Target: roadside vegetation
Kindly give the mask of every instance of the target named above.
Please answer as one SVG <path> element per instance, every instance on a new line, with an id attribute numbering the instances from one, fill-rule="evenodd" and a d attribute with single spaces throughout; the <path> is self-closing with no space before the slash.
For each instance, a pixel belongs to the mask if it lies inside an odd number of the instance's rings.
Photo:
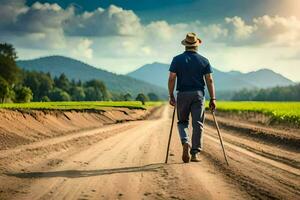
<path id="1" fill-rule="evenodd" d="M 48 109 L 49 110 L 93 110 L 102 109 L 106 107 L 123 107 L 133 109 L 145 109 L 154 106 L 159 106 L 163 104 L 163 102 L 155 101 L 157 102 L 145 102 L 145 104 L 139 101 L 105 101 L 75 102 L 70 101 L 68 102 L 41 102 L 19 103 L 8 103 L 0 104 L 0 108 L 13 109 L 27 109 L 44 110 Z"/>
<path id="2" fill-rule="evenodd" d="M 70 101 L 139 101 L 144 104 L 148 101 L 158 101 L 160 100 L 157 94 L 153 93 L 143 94 L 142 90 L 136 97 L 129 93 L 117 93 L 109 91 L 103 81 L 98 79 L 95 79 L 84 82 L 80 80 L 69 80 L 65 74 L 61 74 L 57 77 L 52 77 L 50 73 L 46 73 L 37 71 L 26 71 L 19 68 L 16 63 L 17 53 L 12 45 L 4 43 L 0 43 L 0 103 L 12 103 L 31 102 Z"/>
<path id="3" fill-rule="evenodd" d="M 299 101 L 300 99 L 300 85 L 299 83 L 295 85 L 294 85 L 278 87 L 263 89 L 251 89 L 253 90 L 246 89 L 239 91 L 235 92 L 232 97 L 231 100 L 236 101 Z"/>
<path id="4" fill-rule="evenodd" d="M 271 117 L 271 121 L 276 122 L 286 122 L 294 124 L 300 127 L 300 102 L 265 102 L 245 101 L 241 102 L 233 101 L 221 101 L 217 102 L 217 110 L 225 112 L 230 112 L 240 114 L 253 112 L 263 114 L 267 116 Z"/>

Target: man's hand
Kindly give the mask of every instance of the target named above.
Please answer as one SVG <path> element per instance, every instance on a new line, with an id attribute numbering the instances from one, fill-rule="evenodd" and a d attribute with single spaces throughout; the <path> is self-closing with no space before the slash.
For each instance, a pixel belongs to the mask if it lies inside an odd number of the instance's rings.
<path id="1" fill-rule="evenodd" d="M 211 99 L 209 103 L 209 108 L 212 110 L 210 111 L 215 111 L 216 107 L 216 100 L 215 99 Z"/>
<path id="2" fill-rule="evenodd" d="M 176 104 L 176 101 L 174 95 L 170 95 L 169 98 L 169 104 L 173 106 L 177 105 Z"/>
<path id="3" fill-rule="evenodd" d="M 168 85 L 169 93 L 169 104 L 173 106 L 177 105 L 176 104 L 176 101 L 173 93 L 174 91 L 176 79 L 176 73 L 170 72 L 169 75 Z"/>

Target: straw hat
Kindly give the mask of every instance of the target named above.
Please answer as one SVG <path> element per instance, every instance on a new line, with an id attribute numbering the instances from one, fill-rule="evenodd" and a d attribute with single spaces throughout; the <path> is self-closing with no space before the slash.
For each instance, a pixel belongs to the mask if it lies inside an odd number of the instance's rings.
<path id="1" fill-rule="evenodd" d="M 184 40 L 183 39 L 181 43 L 182 45 L 190 47 L 199 46 L 202 41 L 199 39 L 195 33 L 191 32 L 192 33 L 187 33 L 186 38 Z"/>

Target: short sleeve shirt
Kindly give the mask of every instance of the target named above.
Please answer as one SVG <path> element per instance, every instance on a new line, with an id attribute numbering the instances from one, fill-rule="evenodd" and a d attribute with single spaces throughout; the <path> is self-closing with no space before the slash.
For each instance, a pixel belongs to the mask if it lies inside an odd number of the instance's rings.
<path id="1" fill-rule="evenodd" d="M 212 73 L 212 68 L 207 58 L 206 58 L 202 56 L 196 52 L 190 51 L 185 51 L 185 52 L 173 58 L 172 62 L 169 69 L 170 72 L 176 73 L 177 79 L 177 83 L 176 90 L 180 92 L 185 91 L 195 91 L 199 90 L 203 92 L 204 93 L 205 86 L 204 75 Z"/>

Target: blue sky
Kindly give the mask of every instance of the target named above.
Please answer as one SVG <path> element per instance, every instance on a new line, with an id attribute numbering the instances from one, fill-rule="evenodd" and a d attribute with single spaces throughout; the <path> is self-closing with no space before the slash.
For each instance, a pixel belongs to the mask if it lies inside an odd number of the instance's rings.
<path id="1" fill-rule="evenodd" d="M 196 32 L 203 41 L 203 44 L 198 51 L 208 58 L 215 67 L 223 71 L 236 70 L 246 72 L 264 68 L 268 68 L 282 74 L 295 81 L 300 81 L 300 17 L 300 0 L 294 0 L 157 0 L 95 0 L 91 1 L 83 0 L 43 0 L 37 1 L 27 0 L 1 0 L 0 13 L 0 41 L 10 42 L 16 46 L 20 59 L 27 59 L 56 54 L 72 57 L 116 73 L 127 73 L 146 63 L 158 62 L 169 63 L 173 56 L 182 52 L 183 48 L 180 44 L 186 33 L 191 31 Z"/>

